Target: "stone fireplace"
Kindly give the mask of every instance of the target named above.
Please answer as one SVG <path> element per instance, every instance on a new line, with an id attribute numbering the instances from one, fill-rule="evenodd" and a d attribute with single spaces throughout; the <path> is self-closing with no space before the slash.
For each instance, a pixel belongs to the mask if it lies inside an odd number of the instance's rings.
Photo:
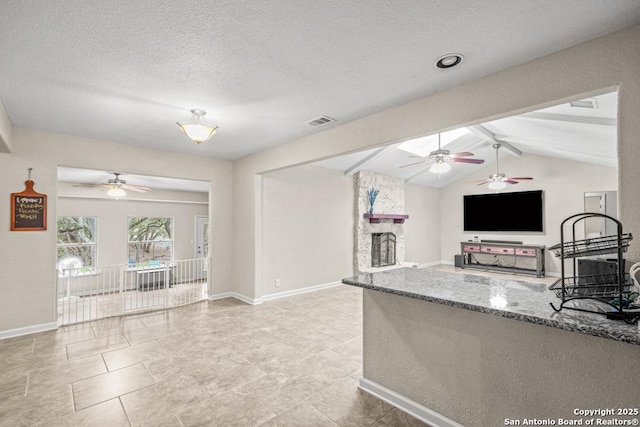
<path id="1" fill-rule="evenodd" d="M 354 239 L 354 268 L 357 273 L 381 271 L 403 262 L 405 251 L 404 224 L 386 218 L 374 224 L 363 215 L 368 214 L 369 205 L 367 191 L 373 188 L 380 190 L 374 205 L 374 214 L 405 214 L 405 198 L 404 179 L 383 175 L 370 171 L 359 171 L 354 177 L 355 234 Z M 387 252 L 382 253 L 386 259 L 379 265 L 373 258 L 374 234 L 382 234 L 393 235 L 395 239 L 395 244 L 393 249 L 386 248 Z M 393 262 L 383 262 L 389 260 Z"/>

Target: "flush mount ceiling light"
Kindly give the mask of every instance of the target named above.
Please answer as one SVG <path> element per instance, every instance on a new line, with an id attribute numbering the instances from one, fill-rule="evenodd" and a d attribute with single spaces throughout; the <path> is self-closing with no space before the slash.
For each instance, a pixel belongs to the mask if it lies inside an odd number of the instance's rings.
<path id="1" fill-rule="evenodd" d="M 194 109 L 190 111 L 193 115 L 191 121 L 181 123 L 177 122 L 177 124 L 189 139 L 199 144 L 212 138 L 215 134 L 218 127 L 205 122 L 204 117 L 207 113 L 205 111 L 198 109 Z"/>
<path id="2" fill-rule="evenodd" d="M 455 53 L 451 53 L 444 55 L 437 59 L 436 63 L 436 67 L 442 69 L 446 69 L 454 67 L 461 63 L 464 59 L 463 55 Z"/>

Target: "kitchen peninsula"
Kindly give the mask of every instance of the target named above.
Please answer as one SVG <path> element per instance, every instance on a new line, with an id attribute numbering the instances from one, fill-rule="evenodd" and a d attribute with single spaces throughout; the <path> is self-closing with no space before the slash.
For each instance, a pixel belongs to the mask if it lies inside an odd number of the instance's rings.
<path id="1" fill-rule="evenodd" d="M 343 283 L 363 288 L 364 344 L 363 348 L 364 368 L 360 388 L 380 397 L 435 426 L 491 426 L 506 425 L 504 420 L 545 419 L 561 419 L 581 419 L 573 413 L 577 408 L 638 408 L 640 400 L 640 332 L 637 325 L 629 325 L 621 321 L 607 320 L 605 316 L 568 310 L 557 313 L 548 304 L 559 301 L 543 282 L 515 280 L 496 274 L 489 276 L 451 270 L 400 268 L 343 279 Z"/>

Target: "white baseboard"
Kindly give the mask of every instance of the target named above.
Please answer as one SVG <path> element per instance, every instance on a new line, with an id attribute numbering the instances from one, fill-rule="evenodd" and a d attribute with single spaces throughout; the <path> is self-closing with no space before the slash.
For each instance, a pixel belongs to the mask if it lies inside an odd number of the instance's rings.
<path id="1" fill-rule="evenodd" d="M 257 305 L 263 302 L 261 299 L 255 299 L 251 298 L 239 293 L 235 292 L 223 292 L 225 293 L 214 294 L 208 296 L 208 300 L 212 301 L 221 299 L 226 298 L 234 298 L 251 305 Z"/>
<path id="2" fill-rule="evenodd" d="M 236 292 L 227 292 L 211 295 L 207 298 L 211 301 L 226 298 L 234 298 L 251 305 L 256 305 L 273 300 L 320 290 L 339 286 L 343 284 L 338 281 L 323 284 L 310 286 L 298 289 L 265 295 L 255 299 Z"/>
<path id="3" fill-rule="evenodd" d="M 465 427 L 460 424 L 440 414 L 401 395 L 391 390 L 372 381 L 362 378 L 359 382 L 359 388 L 364 391 L 382 400 L 416 418 L 434 427 Z"/>
<path id="4" fill-rule="evenodd" d="M 442 261 L 433 261 L 435 262 L 431 262 L 419 264 L 418 263 L 417 268 L 425 268 L 434 266 L 439 265 L 443 263 Z"/>
<path id="5" fill-rule="evenodd" d="M 0 331 L 0 340 L 15 337 L 41 332 L 47 331 L 54 330 L 58 328 L 58 324 L 55 322 L 46 323 L 13 329 L 10 330 Z"/>
<path id="6" fill-rule="evenodd" d="M 334 287 L 341 286 L 343 282 L 337 281 L 328 283 L 310 286 L 302 288 L 265 295 L 260 298 L 261 301 L 264 302 L 287 297 L 306 293 Z"/>

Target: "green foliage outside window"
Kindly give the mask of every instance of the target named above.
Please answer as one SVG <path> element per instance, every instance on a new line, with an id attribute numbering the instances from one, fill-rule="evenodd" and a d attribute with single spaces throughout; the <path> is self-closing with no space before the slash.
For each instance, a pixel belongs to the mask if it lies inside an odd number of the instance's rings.
<path id="1" fill-rule="evenodd" d="M 134 266 L 152 266 L 156 263 L 167 261 L 171 261 L 173 257 L 173 241 L 172 218 L 150 217 L 129 217 L 128 243 L 129 249 L 129 265 Z"/>
<path id="2" fill-rule="evenodd" d="M 83 217 L 61 216 L 57 218 L 57 262 L 73 257 L 80 259 L 85 267 L 96 265 L 96 239 L 97 221 L 95 217 Z"/>

